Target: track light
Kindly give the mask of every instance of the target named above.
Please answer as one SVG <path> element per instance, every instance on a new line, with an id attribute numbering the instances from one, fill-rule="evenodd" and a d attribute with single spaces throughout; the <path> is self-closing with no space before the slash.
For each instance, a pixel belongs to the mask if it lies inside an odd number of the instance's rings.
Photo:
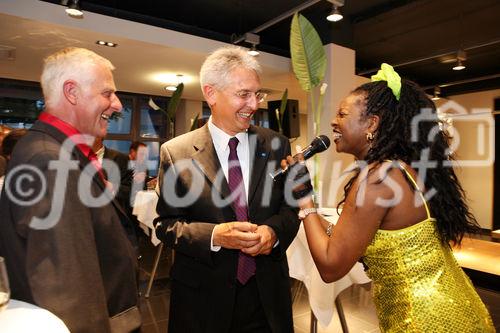
<path id="1" fill-rule="evenodd" d="M 430 98 L 434 101 L 436 101 L 440 99 L 441 90 L 439 86 L 435 86 L 434 89 L 434 94 L 432 98 Z"/>
<path id="2" fill-rule="evenodd" d="M 260 42 L 260 36 L 256 34 L 248 32 L 249 33 L 245 33 L 244 37 L 244 41 L 252 45 L 252 47 L 246 52 L 252 56 L 258 56 L 259 54 L 259 52 L 256 47 Z"/>
<path id="3" fill-rule="evenodd" d="M 79 2 L 79 0 L 69 0 L 67 6 L 67 7 L 65 10 L 68 15 L 73 18 L 83 18 L 83 12 L 80 7 Z"/>
<path id="4" fill-rule="evenodd" d="M 256 57 L 257 56 L 260 54 L 258 50 L 257 49 L 255 44 L 251 45 L 253 46 L 246 52 L 252 56 Z"/>
<path id="5" fill-rule="evenodd" d="M 457 53 L 457 58 L 456 56 L 457 61 L 455 66 L 452 69 L 456 71 L 458 71 L 462 70 L 466 68 L 464 64 L 463 63 L 466 59 L 466 54 L 464 50 L 460 49 Z"/>
<path id="6" fill-rule="evenodd" d="M 343 19 L 343 16 L 337 6 L 338 5 L 334 5 L 333 9 L 330 15 L 328 15 L 326 19 L 329 21 L 333 22 L 337 22 Z"/>
<path id="7" fill-rule="evenodd" d="M 456 64 L 452 69 L 456 71 L 458 71 L 462 70 L 466 68 L 465 66 L 460 59 L 457 59 L 457 63 Z"/>
<path id="8" fill-rule="evenodd" d="M 344 6 L 345 2 L 344 0 L 328 0 L 333 6 L 332 12 L 325 18 L 329 21 L 333 22 L 337 22 L 343 19 L 343 16 L 339 9 L 340 7 Z"/>

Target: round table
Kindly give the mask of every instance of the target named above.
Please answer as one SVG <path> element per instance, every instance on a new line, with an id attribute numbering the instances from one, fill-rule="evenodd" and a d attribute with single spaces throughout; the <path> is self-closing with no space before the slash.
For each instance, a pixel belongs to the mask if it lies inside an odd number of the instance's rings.
<path id="1" fill-rule="evenodd" d="M 41 333 L 68 333 L 70 332 L 62 320 L 50 312 L 35 305 L 17 300 L 11 299 L 6 309 L 0 311 L 0 329 L 2 333 L 30 333 L 34 332 Z"/>

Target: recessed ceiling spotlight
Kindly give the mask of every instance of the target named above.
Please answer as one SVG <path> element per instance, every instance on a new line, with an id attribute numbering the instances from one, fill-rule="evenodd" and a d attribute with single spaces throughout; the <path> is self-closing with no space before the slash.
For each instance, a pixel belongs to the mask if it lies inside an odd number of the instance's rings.
<path id="1" fill-rule="evenodd" d="M 102 46 L 115 47 L 119 44 L 117 44 L 112 42 L 109 42 L 101 40 L 97 40 L 96 43 L 97 44 Z"/>
<path id="2" fill-rule="evenodd" d="M 67 7 L 65 10 L 68 15 L 69 16 L 73 18 L 79 18 L 79 19 L 83 18 L 83 12 L 80 7 L 79 2 L 79 0 L 69 0 L 67 6 Z"/>

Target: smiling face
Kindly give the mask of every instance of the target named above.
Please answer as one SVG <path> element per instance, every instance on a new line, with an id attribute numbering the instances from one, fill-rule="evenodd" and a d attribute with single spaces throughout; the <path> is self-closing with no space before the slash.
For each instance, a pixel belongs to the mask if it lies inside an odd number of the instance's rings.
<path id="1" fill-rule="evenodd" d="M 103 119 L 102 115 L 109 117 L 114 112 L 120 112 L 123 106 L 115 93 L 116 89 L 111 71 L 103 65 L 98 64 L 90 68 L 87 80 L 81 80 L 78 89 L 79 94 L 77 103 L 78 109 L 75 115 L 77 123 L 73 125 L 82 133 L 91 135 L 95 137 L 104 137 L 107 132 L 108 120 Z"/>
<path id="2" fill-rule="evenodd" d="M 334 133 L 333 138 L 336 145 L 337 152 L 342 152 L 352 154 L 359 160 L 363 159 L 366 155 L 370 146 L 365 133 L 374 133 L 376 125 L 374 122 L 375 118 L 364 115 L 366 109 L 365 96 L 362 94 L 351 94 L 344 99 L 340 104 L 339 109 L 336 115 L 332 120 L 331 124 Z"/>
<path id="3" fill-rule="evenodd" d="M 224 88 L 220 89 L 208 85 L 204 87 L 205 96 L 212 109 L 212 120 L 214 124 L 228 134 L 233 136 L 240 132 L 246 131 L 249 127 L 254 113 L 257 111 L 259 102 L 255 94 L 261 89 L 260 80 L 256 72 L 253 70 L 242 68 L 237 68 L 231 72 L 228 79 L 228 83 Z"/>

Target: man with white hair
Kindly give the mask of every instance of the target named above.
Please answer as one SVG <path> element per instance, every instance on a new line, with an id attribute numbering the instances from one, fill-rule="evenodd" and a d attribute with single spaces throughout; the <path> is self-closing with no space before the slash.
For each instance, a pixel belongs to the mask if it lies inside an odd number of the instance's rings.
<path id="1" fill-rule="evenodd" d="M 215 332 L 219 333 L 234 332 L 293 332 L 290 288 L 286 250 L 296 235 L 299 225 L 297 210 L 286 204 L 283 180 L 273 182 L 268 173 L 277 169 L 282 158 L 290 154 L 290 146 L 287 138 L 271 130 L 250 125 L 252 118 L 265 96 L 259 80 L 260 67 L 257 60 L 238 47 L 226 47 L 217 50 L 206 59 L 200 71 L 200 80 L 204 96 L 213 113 L 207 124 L 201 128 L 170 140 L 161 147 L 161 165 L 159 174 L 160 196 L 157 207 L 156 234 L 166 245 L 176 250 L 172 273 L 169 332 Z"/>
<path id="2" fill-rule="evenodd" d="M 41 80 L 46 106 L 45 110 L 23 139 L 17 144 L 12 154 L 0 203 L 2 218 L 0 225 L 0 255 L 5 257 L 13 298 L 35 304 L 52 312 L 62 319 L 71 332 L 131 332 L 140 328 L 141 320 L 138 308 L 136 272 L 137 266 L 135 254 L 120 223 L 120 216 L 126 215 L 107 187 L 101 166 L 90 147 L 93 137 L 105 137 L 109 118 L 115 112 L 120 112 L 122 106 L 117 96 L 112 74 L 113 66 L 108 60 L 87 49 L 67 48 L 45 58 Z"/>

